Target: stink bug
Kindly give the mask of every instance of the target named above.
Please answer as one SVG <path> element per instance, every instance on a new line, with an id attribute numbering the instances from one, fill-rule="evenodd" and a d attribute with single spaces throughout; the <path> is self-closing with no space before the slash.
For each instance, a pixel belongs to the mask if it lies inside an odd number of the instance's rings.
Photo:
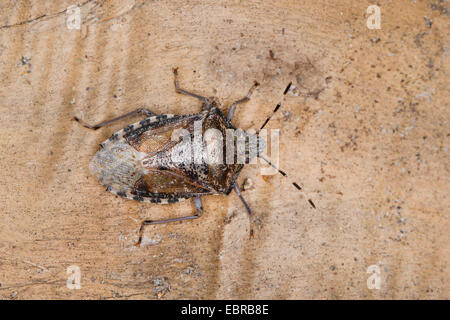
<path id="1" fill-rule="evenodd" d="M 227 195 L 234 189 L 250 216 L 250 236 L 253 237 L 253 213 L 242 196 L 236 180 L 243 167 L 242 163 L 216 163 L 206 162 L 205 157 L 200 156 L 198 161 L 187 161 L 188 157 L 181 157 L 181 161 L 175 161 L 174 151 L 182 145 L 180 137 L 174 139 L 175 132 L 184 130 L 185 137 L 195 136 L 196 123 L 200 123 L 199 129 L 202 136 L 208 129 L 213 129 L 220 133 L 222 138 L 226 136 L 226 131 L 230 129 L 237 130 L 231 123 L 236 106 L 249 100 L 252 93 L 259 84 L 255 81 L 246 96 L 232 104 L 226 117 L 220 110 L 213 98 L 207 98 L 182 89 L 178 85 L 177 68 L 173 68 L 175 92 L 196 98 L 202 101 L 202 109 L 200 113 L 180 116 L 169 114 L 158 115 L 147 109 L 139 109 L 116 118 L 92 126 L 75 117 L 74 119 L 90 129 L 96 130 L 119 120 L 138 114 L 146 115 L 145 119 L 130 125 L 115 133 L 111 137 L 100 144 L 101 148 L 95 155 L 89 165 L 91 173 L 112 193 L 132 200 L 163 204 L 173 203 L 190 198 L 194 199 L 196 213 L 188 216 L 159 220 L 146 220 L 142 222 L 137 245 L 141 243 L 144 226 L 199 218 L 203 212 L 201 198 L 206 195 L 219 194 Z M 245 144 L 246 164 L 255 156 L 262 158 L 284 176 L 287 174 L 277 168 L 261 154 L 265 148 L 264 141 L 256 134 L 245 134 L 248 141 L 256 141 L 257 150 L 251 150 L 249 142 Z M 281 105 L 281 101 L 260 129 L 264 127 Z M 224 139 L 218 143 L 220 149 L 225 150 Z M 238 151 L 233 151 L 231 159 L 236 159 Z M 179 153 L 188 153 L 186 149 L 180 148 Z M 294 186 L 301 191 L 301 186 L 294 182 Z M 291 85 L 290 83 L 283 94 L 286 95 Z M 203 151 L 204 142 L 200 142 L 201 147 Z"/>

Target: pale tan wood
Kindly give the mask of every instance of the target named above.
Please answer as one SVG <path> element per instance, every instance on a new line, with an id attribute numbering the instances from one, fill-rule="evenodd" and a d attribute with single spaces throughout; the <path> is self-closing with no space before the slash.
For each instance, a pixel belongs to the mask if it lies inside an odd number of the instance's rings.
<path id="1" fill-rule="evenodd" d="M 368 2 L 352 1 L 126 1 L 81 1 L 82 29 L 68 30 L 66 9 L 74 1 L 11 1 L 0 5 L 0 165 L 0 299 L 115 299 L 247 298 L 294 299 L 449 298 L 449 165 L 448 18 L 444 2 L 436 6 L 434 1 L 382 1 L 382 30 L 369 30 L 366 26 Z M 245 95 L 255 79 L 261 83 L 249 102 L 236 108 L 235 124 L 240 127 L 257 129 L 274 108 L 289 80 L 296 88 L 266 127 L 280 130 L 280 167 L 290 175 L 288 181 L 279 175 L 263 178 L 255 166 L 244 169 L 239 180 L 252 179 L 254 188 L 242 192 L 255 214 L 255 239 L 248 240 L 248 217 L 237 195 L 204 197 L 204 215 L 196 221 L 147 227 L 142 248 L 133 247 L 142 219 L 185 215 L 194 209 L 190 202 L 164 206 L 144 204 L 113 197 L 89 174 L 88 165 L 100 142 L 128 123 L 118 124 L 92 132 L 70 120 L 76 115 L 93 124 L 142 107 L 163 113 L 184 114 L 200 111 L 199 102 L 174 92 L 171 68 L 178 66 L 183 87 L 208 96 L 216 96 L 225 107 Z M 81 290 L 71 290 L 66 287 L 66 269 L 73 264 L 81 268 Z M 381 272 L 381 290 L 367 289 L 368 266 L 379 265 Z M 314 210 L 290 183 L 298 181 L 318 207 Z"/>

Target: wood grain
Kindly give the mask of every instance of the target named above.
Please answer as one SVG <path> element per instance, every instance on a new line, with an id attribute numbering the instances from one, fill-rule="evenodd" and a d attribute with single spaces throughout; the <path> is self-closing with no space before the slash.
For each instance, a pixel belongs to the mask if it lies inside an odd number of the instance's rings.
<path id="1" fill-rule="evenodd" d="M 73 1 L 3 1 L 0 5 L 0 195 L 0 299 L 196 299 L 249 298 L 288 299 L 360 299 L 449 298 L 449 127 L 449 16 L 446 2 L 406 0 L 380 3 L 382 15 L 381 30 L 371 30 L 366 27 L 368 1 L 142 1 L 79 1 L 82 21 L 80 30 L 67 29 L 67 9 Z M 225 107 L 245 95 L 255 79 L 262 83 L 249 102 L 236 108 L 235 124 L 243 129 L 258 128 L 274 108 L 289 80 L 296 87 L 266 128 L 280 130 L 280 166 L 290 177 L 260 175 L 260 166 L 245 167 L 238 181 L 250 178 L 255 187 L 242 193 L 256 214 L 255 239 L 248 240 L 248 217 L 237 195 L 204 197 L 204 216 L 196 221 L 147 227 L 142 248 L 134 248 L 141 219 L 180 216 L 194 210 L 191 202 L 162 206 L 144 204 L 113 197 L 89 174 L 88 165 L 100 142 L 128 123 L 122 123 L 91 132 L 70 119 L 75 115 L 92 124 L 144 107 L 163 113 L 183 114 L 199 112 L 199 102 L 174 92 L 171 67 L 179 67 L 181 86 L 215 98 Z M 81 268 L 81 290 L 67 289 L 67 268 L 73 264 Z M 369 265 L 380 266 L 381 289 L 369 290 L 366 284 Z M 315 211 L 291 184 L 292 180 L 300 183 L 318 207 Z"/>

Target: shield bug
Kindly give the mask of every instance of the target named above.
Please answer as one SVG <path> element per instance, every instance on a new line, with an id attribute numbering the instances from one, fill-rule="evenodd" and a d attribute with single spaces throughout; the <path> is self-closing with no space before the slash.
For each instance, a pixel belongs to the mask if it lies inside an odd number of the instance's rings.
<path id="1" fill-rule="evenodd" d="M 160 220 L 144 220 L 141 225 L 137 245 L 140 245 L 145 225 L 159 224 L 200 218 L 202 210 L 201 196 L 220 194 L 228 195 L 233 189 L 244 205 L 250 218 L 250 236 L 253 237 L 253 213 L 241 193 L 236 180 L 244 164 L 236 161 L 239 155 L 245 154 L 245 163 L 249 163 L 253 157 L 262 158 L 286 177 L 286 173 L 280 170 L 262 155 L 265 144 L 258 134 L 282 105 L 280 101 L 256 134 L 247 133 L 233 126 L 232 121 L 236 106 L 249 100 L 252 93 L 259 84 L 255 81 L 245 97 L 232 103 L 226 117 L 220 110 L 216 101 L 212 98 L 203 97 L 180 88 L 178 82 L 178 70 L 173 68 L 175 92 L 193 97 L 202 101 L 202 111 L 196 114 L 182 115 L 163 114 L 159 115 L 147 109 L 139 109 L 110 120 L 92 126 L 76 117 L 74 119 L 90 129 L 96 130 L 117 121 L 138 114 L 146 115 L 145 119 L 125 127 L 100 144 L 101 148 L 94 156 L 89 165 L 90 171 L 109 192 L 128 199 L 159 204 L 175 203 L 193 197 L 196 210 L 195 214 L 187 216 Z M 230 139 L 228 134 L 230 130 L 239 130 L 245 142 L 243 148 L 233 148 L 238 137 L 232 135 L 231 140 L 232 149 L 228 149 Z M 212 155 L 219 153 L 218 161 L 211 161 L 211 153 L 207 149 L 212 146 Z M 213 132 L 217 135 L 206 139 L 206 132 Z M 222 151 L 226 153 L 228 161 L 224 164 Z M 288 93 L 291 82 L 284 92 L 284 96 Z M 292 184 L 300 191 L 301 187 L 296 183 Z M 310 199 L 310 204 L 315 207 Z"/>

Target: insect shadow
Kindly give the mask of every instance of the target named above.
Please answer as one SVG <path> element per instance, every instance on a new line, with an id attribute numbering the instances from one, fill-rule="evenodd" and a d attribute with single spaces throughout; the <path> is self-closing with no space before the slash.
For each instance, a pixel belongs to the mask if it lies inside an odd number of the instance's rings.
<path id="1" fill-rule="evenodd" d="M 225 138 L 230 130 L 239 130 L 231 123 L 237 106 L 249 100 L 254 90 L 259 84 L 255 81 L 246 96 L 232 103 L 226 117 L 220 110 L 216 101 L 212 98 L 207 98 L 180 88 L 178 81 L 178 68 L 173 68 L 174 84 L 177 93 L 187 95 L 202 101 L 202 112 L 186 115 L 158 114 L 148 109 L 141 108 L 110 120 L 91 126 L 77 117 L 73 118 L 87 128 L 95 130 L 131 116 L 139 114 L 147 117 L 122 129 L 100 144 L 101 148 L 94 156 L 89 165 L 90 171 L 105 186 L 107 191 L 122 197 L 138 201 L 162 204 L 175 203 L 193 197 L 196 212 L 188 216 L 158 220 L 144 220 L 141 224 L 137 246 L 141 244 L 145 225 L 162 224 L 172 222 L 197 219 L 202 215 L 203 210 L 201 196 L 219 194 L 227 195 L 234 190 L 246 209 L 250 220 L 250 238 L 253 238 L 253 212 L 243 197 L 236 180 L 244 164 L 238 161 L 210 163 L 202 156 L 196 158 L 195 152 L 197 148 L 193 146 L 194 155 L 181 157 L 182 161 L 174 161 L 174 150 L 187 150 L 180 147 L 183 142 L 179 139 L 174 139 L 175 132 L 182 130 L 195 140 L 195 130 L 199 128 L 202 136 L 209 128 L 217 131 Z M 246 156 L 245 163 L 249 163 L 255 156 L 261 158 L 286 178 L 287 174 L 262 155 L 265 145 L 259 134 L 281 106 L 282 99 L 255 134 L 247 134 L 244 147 Z M 232 152 L 231 159 L 238 159 L 239 148 L 231 148 Z M 283 93 L 283 99 L 289 91 L 292 83 L 289 83 Z M 256 149 L 251 150 L 249 141 L 256 141 Z M 218 141 L 226 153 L 226 141 Z M 296 189 L 303 190 L 297 183 L 292 182 Z M 205 146 L 200 143 L 200 156 Z M 309 199 L 311 206 L 315 208 L 314 203 Z M 237 141 L 235 136 L 231 141 Z"/>

